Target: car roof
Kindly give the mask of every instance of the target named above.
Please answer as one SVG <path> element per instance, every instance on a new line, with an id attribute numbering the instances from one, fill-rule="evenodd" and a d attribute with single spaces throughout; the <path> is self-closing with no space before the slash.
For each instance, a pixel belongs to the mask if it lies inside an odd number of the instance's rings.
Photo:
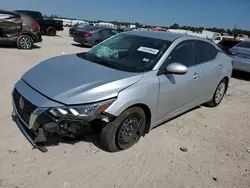
<path id="1" fill-rule="evenodd" d="M 163 31 L 128 31 L 124 33 L 138 36 L 147 37 L 158 39 L 170 41 L 172 42 L 178 38 L 185 37 L 197 39 L 201 39 L 200 38 L 195 36 L 179 33 L 175 33 Z"/>
<path id="2" fill-rule="evenodd" d="M 0 13 L 4 13 L 9 14 L 7 13 L 12 14 L 20 15 L 20 13 L 13 11 L 0 10 Z"/>
<path id="3" fill-rule="evenodd" d="M 13 12 L 23 12 L 36 13 L 41 13 L 39 11 L 25 10 L 16 10 Z"/>

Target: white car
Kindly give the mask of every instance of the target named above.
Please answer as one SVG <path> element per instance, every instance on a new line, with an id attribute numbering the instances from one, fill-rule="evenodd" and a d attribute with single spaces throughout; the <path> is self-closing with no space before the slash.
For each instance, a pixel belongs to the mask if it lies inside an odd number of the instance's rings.
<path id="1" fill-rule="evenodd" d="M 234 37 L 230 36 L 219 36 L 214 39 L 212 40 L 217 44 L 224 39 L 234 39 Z"/>

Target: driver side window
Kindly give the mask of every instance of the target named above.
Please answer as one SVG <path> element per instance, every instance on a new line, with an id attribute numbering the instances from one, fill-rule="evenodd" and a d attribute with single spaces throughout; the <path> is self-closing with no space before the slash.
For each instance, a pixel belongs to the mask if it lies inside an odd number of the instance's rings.
<path id="1" fill-rule="evenodd" d="M 179 43 L 173 50 L 170 54 L 167 59 L 167 64 L 175 63 L 179 63 L 185 65 L 187 67 L 191 67 L 195 65 L 194 49 L 194 45 L 193 41 L 185 41 L 180 43 Z"/>

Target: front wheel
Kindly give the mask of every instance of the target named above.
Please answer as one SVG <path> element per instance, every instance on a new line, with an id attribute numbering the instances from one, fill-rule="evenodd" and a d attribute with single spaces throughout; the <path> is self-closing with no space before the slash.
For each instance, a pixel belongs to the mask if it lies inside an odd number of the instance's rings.
<path id="1" fill-rule="evenodd" d="M 144 129 L 146 124 L 146 116 L 144 110 L 139 107 L 131 107 L 122 113 L 113 121 L 109 123 L 101 130 L 100 137 L 100 142 L 104 149 L 110 152 L 116 152 L 118 151 L 127 149 L 131 147 L 136 144 L 139 140 Z"/>
<path id="2" fill-rule="evenodd" d="M 16 44 L 19 49 L 31 49 L 33 46 L 34 42 L 32 38 L 30 36 L 26 35 L 22 35 L 18 37 L 16 41 Z"/>
<path id="3" fill-rule="evenodd" d="M 214 107 L 218 106 L 221 102 L 227 89 L 227 83 L 226 79 L 223 79 L 218 85 L 216 89 L 212 99 L 207 103 L 205 104 L 210 107 Z"/>

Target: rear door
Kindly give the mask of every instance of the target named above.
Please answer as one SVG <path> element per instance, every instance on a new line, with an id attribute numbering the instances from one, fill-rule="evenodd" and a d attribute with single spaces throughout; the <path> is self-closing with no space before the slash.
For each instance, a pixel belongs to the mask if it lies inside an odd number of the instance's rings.
<path id="1" fill-rule="evenodd" d="M 158 113 L 160 118 L 165 117 L 171 116 L 179 112 L 188 108 L 196 106 L 200 101 L 201 95 L 200 78 L 200 73 L 201 71 L 199 65 L 196 65 L 195 61 L 194 46 L 194 40 L 186 41 L 180 43 L 175 47 L 166 60 L 164 67 L 172 63 L 180 63 L 187 66 L 188 70 L 186 74 L 182 75 L 173 74 L 167 73 L 168 74 L 159 75 L 160 88 L 159 92 L 159 96 Z"/>
<path id="2" fill-rule="evenodd" d="M 21 16 L 22 15 L 13 13 L 5 12 L 1 12 L 0 10 L 0 36 L 3 37 L 10 37 L 18 35 L 22 30 L 22 21 Z"/>
<path id="3" fill-rule="evenodd" d="M 218 50 L 211 44 L 207 42 L 203 41 L 198 41 L 198 39 L 195 43 L 195 50 L 196 62 L 201 68 L 201 72 L 200 81 L 203 87 L 202 88 L 202 92 L 203 100 L 205 100 L 211 97 L 215 90 L 222 76 L 223 66 L 223 59 L 222 55 L 224 55 L 225 54 L 220 54 Z"/>

